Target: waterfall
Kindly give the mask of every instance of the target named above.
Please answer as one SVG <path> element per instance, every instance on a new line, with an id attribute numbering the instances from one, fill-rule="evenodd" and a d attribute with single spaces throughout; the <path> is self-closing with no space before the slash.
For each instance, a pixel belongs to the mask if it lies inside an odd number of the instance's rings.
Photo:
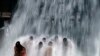
<path id="1" fill-rule="evenodd" d="M 82 56 L 100 56 L 100 47 L 99 42 L 100 44 L 100 39 L 99 35 L 100 31 L 99 27 L 100 23 L 99 24 L 100 18 L 100 1 L 98 0 L 19 0 L 17 6 L 18 6 L 13 16 L 11 23 L 5 30 L 5 32 L 2 44 L 0 51 L 0 56 L 12 56 L 14 51 L 13 50 L 13 45 L 15 40 L 20 38 L 20 36 L 29 35 L 34 35 L 38 36 L 43 35 L 47 35 L 51 36 L 56 35 L 65 36 L 70 39 L 73 39 L 75 47 L 76 46 L 78 47 L 75 49 L 79 50 L 77 52 L 80 52 Z M 77 54 L 79 53 L 75 53 Z"/>

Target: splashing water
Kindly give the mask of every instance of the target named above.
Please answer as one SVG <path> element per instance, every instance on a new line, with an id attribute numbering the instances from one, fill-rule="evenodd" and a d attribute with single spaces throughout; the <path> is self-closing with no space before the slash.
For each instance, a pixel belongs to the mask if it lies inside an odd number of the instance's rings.
<path id="1" fill-rule="evenodd" d="M 38 36 L 38 39 L 35 35 L 35 37 L 32 41 L 29 37 L 31 36 L 25 36 L 21 37 L 15 41 L 20 41 L 21 42 L 21 46 L 22 45 L 26 48 L 27 56 L 44 56 L 46 55 L 44 54 L 48 54 L 46 56 L 49 56 L 51 55 L 46 53 L 48 51 L 45 50 L 48 50 L 48 44 L 50 41 L 54 44 L 50 47 L 52 47 L 52 49 L 51 53 L 52 51 L 51 56 L 64 56 L 62 55 L 67 56 L 76 56 L 76 51 L 77 53 L 76 47 L 73 41 L 69 39 L 67 39 L 68 45 L 66 46 L 63 45 L 63 40 L 62 42 L 63 37 L 59 36 L 57 40 L 55 42 L 54 37 L 55 36 L 51 36 L 51 38 L 46 38 L 46 42 L 45 42 L 41 39 L 46 36 Z M 39 48 L 39 42 L 42 42 L 43 44 L 42 48 Z M 77 56 L 80 56 L 80 54 L 79 52 Z M 66 48 L 63 48 L 64 47 Z M 50 50 L 50 49 L 49 48 L 49 50 Z M 67 51 L 64 51 L 65 50 Z"/>
<path id="2" fill-rule="evenodd" d="M 68 39 L 70 39 L 69 43 L 74 43 L 72 44 L 74 48 L 74 49 L 70 50 L 76 53 L 75 54 L 75 55 L 72 54 L 72 56 L 96 56 L 100 56 L 100 44 L 99 46 L 100 40 L 99 34 L 100 30 L 99 28 L 100 22 L 99 24 L 100 18 L 100 1 L 98 0 L 19 0 L 18 5 L 18 7 L 14 15 L 11 23 L 7 29 L 5 29 L 5 33 L 2 44 L 0 51 L 0 56 L 13 56 L 14 52 L 13 49 L 13 45 L 15 40 L 20 38 L 20 36 L 27 35 L 34 35 L 38 36 L 43 34 L 43 35 L 47 36 L 46 35 L 52 36 L 55 35 L 59 35 L 68 37 Z M 54 54 L 53 56 L 59 56 L 64 55 L 64 52 L 62 50 L 64 48 L 63 46 L 61 50 L 61 47 L 59 45 L 59 53 L 58 50 L 57 51 L 59 55 Z M 27 56 L 36 55 L 38 54 L 35 54 L 39 51 L 35 51 L 33 54 L 30 51 L 27 53 L 31 53 Z M 55 49 L 52 50 L 54 51 L 56 49 L 57 49 L 56 46 L 54 46 Z M 37 46 L 35 43 L 32 47 Z M 37 40 L 40 40 L 39 36 L 38 38 L 37 36 Z M 26 37 L 21 38 L 24 39 L 26 39 Z M 62 43 L 58 43 L 61 45 L 62 45 Z M 71 51 L 69 50 L 66 51 L 70 52 Z M 41 51 L 45 50 L 45 46 L 44 49 Z M 47 37 L 50 38 L 52 37 Z M 66 55 L 69 56 L 71 55 Z"/>

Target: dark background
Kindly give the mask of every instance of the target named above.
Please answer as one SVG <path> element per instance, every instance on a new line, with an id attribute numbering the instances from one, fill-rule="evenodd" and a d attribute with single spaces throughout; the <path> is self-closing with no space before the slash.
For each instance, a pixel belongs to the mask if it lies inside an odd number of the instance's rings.
<path id="1" fill-rule="evenodd" d="M 1 0 L 0 3 L 0 11 L 1 11 L 4 12 L 2 11 L 12 12 L 12 11 L 14 8 L 17 2 L 17 0 Z"/>
<path id="2" fill-rule="evenodd" d="M 10 17 L 2 17 L 2 13 L 5 13 L 3 12 L 7 13 L 6 12 L 9 13 L 13 14 L 14 11 L 18 0 L 0 0 L 0 27 L 1 29 L 4 25 L 4 24 L 5 21 L 9 21 L 10 23 L 11 19 L 11 14 Z"/>
<path id="3" fill-rule="evenodd" d="M 6 23 L 9 25 L 13 14 L 17 5 L 18 0 L 0 0 L 0 46 L 1 48 L 2 40 L 4 38 L 2 38 L 4 34 L 5 24 Z M 2 14 L 5 13 L 9 13 L 12 14 L 8 16 L 10 17 L 3 17 Z"/>

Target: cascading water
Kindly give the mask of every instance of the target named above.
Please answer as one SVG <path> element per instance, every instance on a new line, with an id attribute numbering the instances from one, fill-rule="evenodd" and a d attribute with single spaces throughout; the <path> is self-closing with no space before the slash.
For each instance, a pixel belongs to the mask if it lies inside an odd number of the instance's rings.
<path id="1" fill-rule="evenodd" d="M 100 11 L 100 1 L 98 0 L 19 0 L 18 6 L 17 10 L 14 15 L 11 23 L 7 29 L 5 29 L 5 35 L 2 43 L 3 43 L 1 48 L 0 51 L 0 56 L 13 56 L 13 52 L 12 51 L 13 47 L 12 45 L 15 40 L 19 38 L 18 37 L 25 35 L 33 34 L 34 35 L 50 35 L 48 36 L 57 35 L 65 36 L 67 37 L 74 40 L 75 43 L 74 43 L 79 51 L 78 52 L 82 53 L 81 56 L 100 56 L 100 44 L 99 46 L 100 40 L 99 42 L 100 37 L 98 35 L 100 31 L 99 31 Z M 78 54 L 73 56 L 78 56 L 79 53 L 75 53 Z"/>

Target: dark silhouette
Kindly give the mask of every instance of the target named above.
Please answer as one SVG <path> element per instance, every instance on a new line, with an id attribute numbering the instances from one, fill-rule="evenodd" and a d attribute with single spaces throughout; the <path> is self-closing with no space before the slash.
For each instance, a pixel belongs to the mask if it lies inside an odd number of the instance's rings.
<path id="1" fill-rule="evenodd" d="M 46 38 L 45 37 L 42 39 L 45 43 L 46 42 Z"/>
<path id="2" fill-rule="evenodd" d="M 33 40 L 33 36 L 30 36 L 30 40 Z"/>
<path id="3" fill-rule="evenodd" d="M 67 38 L 63 38 L 63 43 L 66 47 L 68 45 L 68 41 Z"/>
<path id="4" fill-rule="evenodd" d="M 43 44 L 42 42 L 39 42 L 39 49 L 42 48 Z"/>
<path id="5" fill-rule="evenodd" d="M 19 41 L 17 41 L 14 48 L 14 52 L 15 52 L 14 56 L 26 56 L 26 49 L 21 45 Z"/>

